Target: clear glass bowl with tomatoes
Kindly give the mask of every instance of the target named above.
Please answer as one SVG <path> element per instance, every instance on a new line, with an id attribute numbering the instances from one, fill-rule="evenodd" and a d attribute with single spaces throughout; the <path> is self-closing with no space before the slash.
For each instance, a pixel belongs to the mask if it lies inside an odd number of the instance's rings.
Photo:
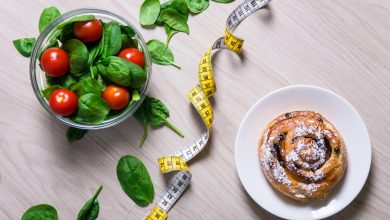
<path id="1" fill-rule="evenodd" d="M 149 89 L 151 73 L 151 59 L 144 40 L 134 26 L 123 18 L 107 11 L 95 9 L 78 9 L 64 14 L 51 22 L 38 38 L 33 50 L 30 65 L 30 73 L 31 83 L 36 96 L 43 107 L 58 120 L 69 126 L 81 129 L 95 129 L 106 128 L 118 124 L 132 115 L 142 103 Z"/>

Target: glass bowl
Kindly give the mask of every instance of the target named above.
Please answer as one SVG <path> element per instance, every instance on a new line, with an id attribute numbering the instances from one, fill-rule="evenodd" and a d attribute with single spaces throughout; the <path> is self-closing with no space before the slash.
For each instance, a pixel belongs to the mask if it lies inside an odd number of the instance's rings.
<path id="1" fill-rule="evenodd" d="M 119 124 L 135 113 L 135 112 L 140 106 L 146 96 L 150 86 L 151 74 L 151 58 L 144 40 L 138 30 L 129 22 L 120 16 L 104 10 L 94 9 L 78 9 L 63 14 L 50 23 L 39 36 L 33 49 L 33 50 L 30 62 L 30 78 L 33 89 L 36 96 L 41 105 L 55 118 L 66 125 L 81 129 L 85 129 L 90 130 L 106 128 Z M 111 21 L 115 21 L 122 25 L 127 25 L 133 29 L 136 33 L 135 38 L 138 42 L 138 49 L 143 51 L 145 60 L 145 71 L 147 79 L 143 87 L 139 90 L 140 100 L 138 101 L 131 101 L 129 105 L 123 110 L 121 110 L 121 113 L 114 117 L 105 119 L 101 124 L 91 124 L 75 122 L 69 118 L 58 115 L 53 112 L 49 106 L 48 102 L 44 97 L 41 90 L 47 87 L 45 72 L 39 67 L 39 57 L 40 51 L 48 45 L 52 36 L 54 35 L 55 30 L 58 25 L 73 18 L 81 15 L 92 15 L 105 22 Z"/>

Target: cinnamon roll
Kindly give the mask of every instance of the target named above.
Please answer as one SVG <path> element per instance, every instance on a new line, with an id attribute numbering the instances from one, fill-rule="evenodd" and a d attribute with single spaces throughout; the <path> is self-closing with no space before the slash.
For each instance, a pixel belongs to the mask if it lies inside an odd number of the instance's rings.
<path id="1" fill-rule="evenodd" d="M 274 187 L 285 195 L 293 199 L 301 201 L 306 201 L 317 198 L 321 199 L 325 197 L 340 180 L 344 174 L 347 164 L 347 151 L 343 140 L 340 134 L 334 126 L 320 114 L 310 111 L 294 111 L 279 116 L 269 123 L 263 132 L 258 145 L 258 154 L 263 172 L 270 183 Z"/>

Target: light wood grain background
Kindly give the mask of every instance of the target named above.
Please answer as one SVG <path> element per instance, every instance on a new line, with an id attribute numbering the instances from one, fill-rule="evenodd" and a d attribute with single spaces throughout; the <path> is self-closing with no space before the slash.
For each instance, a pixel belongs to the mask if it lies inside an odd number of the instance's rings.
<path id="1" fill-rule="evenodd" d="M 219 51 L 214 58 L 214 67 L 217 77 L 218 92 L 215 96 L 215 122 L 211 141 L 205 150 L 190 165 L 194 175 L 191 185 L 170 213 L 170 219 L 271 219 L 275 218 L 252 201 L 243 188 L 236 173 L 234 161 L 234 144 L 236 131 L 245 113 L 262 96 L 275 89 L 294 84 L 308 84 L 329 88 L 349 100 L 359 111 L 366 123 L 372 140 L 373 160 L 368 182 L 353 203 L 333 218 L 338 219 L 383 219 L 389 216 L 390 190 L 389 148 L 390 136 L 389 128 L 390 101 L 390 0 L 347 0 L 341 1 L 319 0 L 274 0 L 268 10 L 259 11 L 245 21 L 235 32 L 246 39 L 242 58 L 226 51 Z M 171 46 L 182 69 L 170 67 L 154 66 L 152 84 L 150 94 L 164 100 L 171 110 L 171 120 L 183 130 L 186 136 L 183 140 L 167 128 L 152 130 L 143 149 L 137 147 L 142 131 L 141 126 L 132 118 L 113 128 L 91 132 L 81 141 L 69 144 L 65 137 L 66 127 L 52 119 L 35 98 L 29 81 L 28 60 L 20 56 L 12 46 L 13 39 L 38 35 L 38 19 L 42 8 L 55 5 L 63 12 L 84 7 L 94 7 L 108 10 L 125 17 L 138 27 L 146 39 L 155 38 L 165 40 L 163 28 L 141 29 L 138 23 L 138 12 L 142 0 L 117 0 L 113 1 L 93 0 L 74 1 L 24 0 L 1 0 L 0 5 L 0 75 L 0 219 L 19 219 L 24 211 L 34 204 L 49 203 L 57 208 L 60 219 L 74 219 L 81 207 L 101 183 L 104 187 L 100 197 L 101 210 L 99 219 L 141 219 L 149 209 L 138 207 L 123 193 L 117 180 L 115 170 L 118 159 L 125 154 L 135 155 L 144 161 L 155 184 L 156 196 L 165 189 L 166 179 L 159 173 L 155 158 L 175 151 L 198 135 L 203 128 L 198 117 L 187 100 L 185 95 L 197 82 L 197 67 L 199 59 L 214 40 L 223 34 L 225 21 L 229 13 L 242 1 L 237 1 L 226 5 L 213 2 L 205 12 L 189 19 L 190 35 L 178 34 L 172 39 Z"/>

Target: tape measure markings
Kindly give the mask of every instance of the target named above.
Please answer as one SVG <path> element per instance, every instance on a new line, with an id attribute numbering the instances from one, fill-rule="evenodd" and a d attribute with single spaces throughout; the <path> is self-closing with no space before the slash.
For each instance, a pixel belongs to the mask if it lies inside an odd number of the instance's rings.
<path id="1" fill-rule="evenodd" d="M 228 17 L 224 36 L 217 39 L 207 51 L 200 61 L 198 70 L 199 80 L 199 84 L 192 89 L 188 95 L 189 99 L 201 117 L 207 129 L 193 142 L 171 156 L 165 156 L 158 158 L 158 164 L 162 173 L 177 172 L 173 177 L 164 193 L 158 201 L 154 205 L 145 219 L 148 220 L 163 220 L 167 219 L 169 211 L 185 190 L 190 182 L 192 177 L 190 170 L 186 163 L 196 156 L 206 145 L 208 141 L 212 123 L 214 118 L 213 110 L 210 102 L 208 98 L 216 92 L 216 84 L 211 61 L 212 51 L 226 48 L 238 54 L 243 46 L 244 40 L 233 35 L 232 32 L 244 19 L 270 2 L 272 0 L 246 0 L 236 8 Z"/>

